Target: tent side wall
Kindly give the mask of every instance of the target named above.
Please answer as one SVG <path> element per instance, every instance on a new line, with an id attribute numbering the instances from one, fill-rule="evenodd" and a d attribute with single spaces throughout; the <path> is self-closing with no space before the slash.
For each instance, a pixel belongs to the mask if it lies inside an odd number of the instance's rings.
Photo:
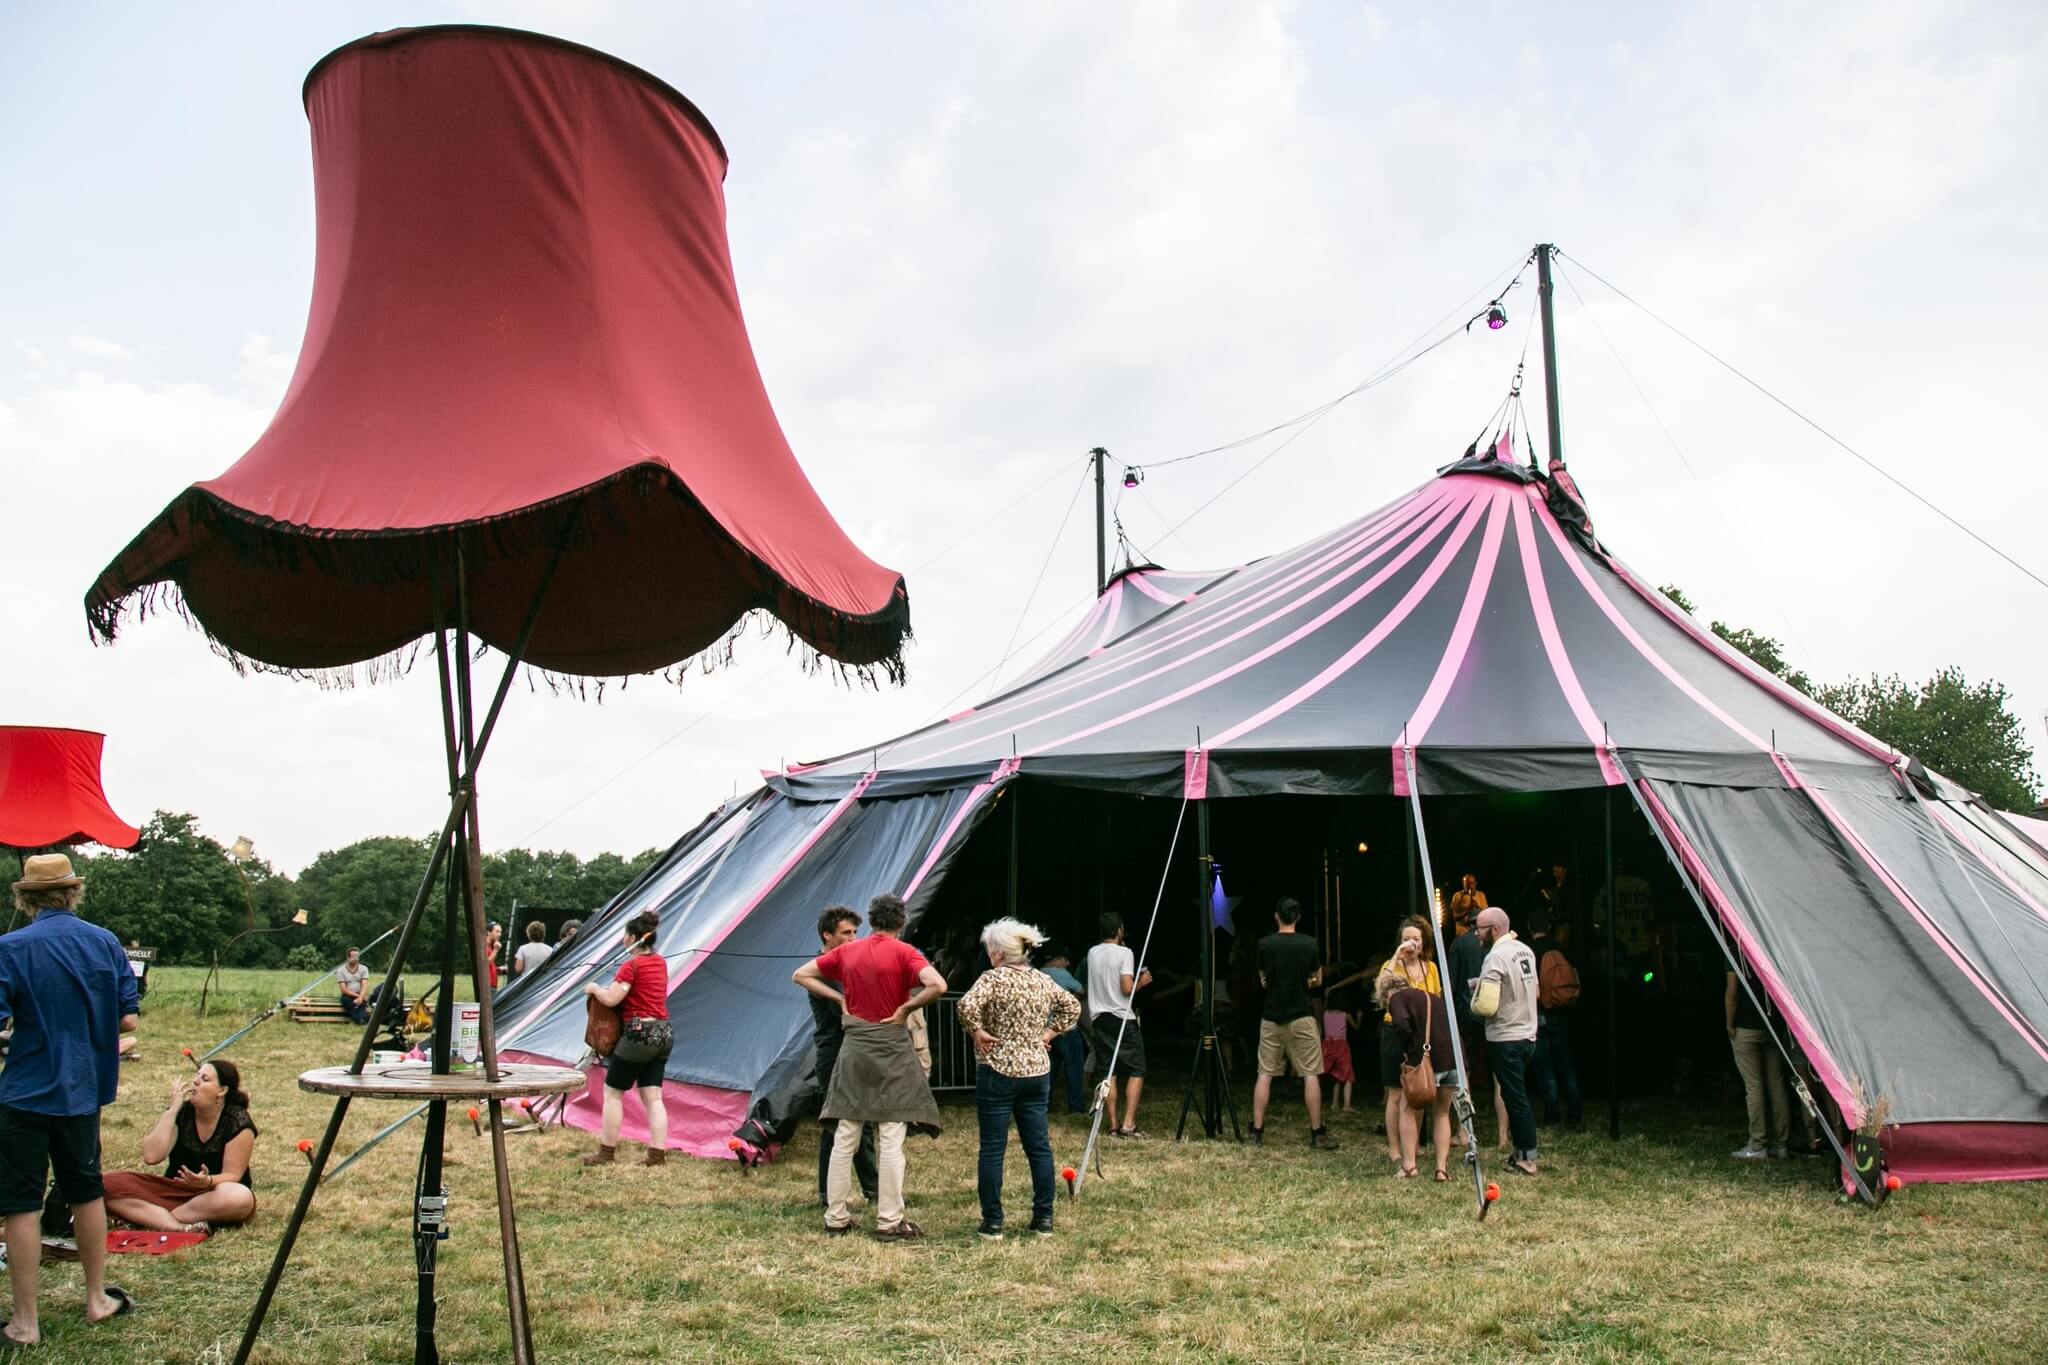
<path id="1" fill-rule="evenodd" d="M 2037 999 L 2031 1018 L 2005 993 L 2026 984 L 2015 960 L 1987 951 L 1993 916 L 2010 931 L 2025 908 L 2010 895 L 1988 913 L 1971 894 L 1996 882 L 1934 871 L 1944 837 L 1931 819 L 1903 798 L 1698 786 L 1649 779 L 1644 785 L 1689 867 L 1833 1098 L 1852 1122 L 1880 1095 L 1888 1098 L 1896 1130 L 1887 1136 L 1892 1166 L 1907 1180 L 2048 1177 L 2048 1056 L 2037 1037 L 2045 1011 Z"/>
<path id="2" fill-rule="evenodd" d="M 863 910 L 873 894 L 892 889 L 909 896 L 935 883 L 988 807 L 993 781 L 906 798 L 864 800 L 854 792 L 833 803 L 797 802 L 763 790 L 737 816 L 677 856 L 643 884 L 640 897 L 617 904 L 595 925 L 605 936 L 556 973 L 551 959 L 506 1038 L 508 1049 L 533 1057 L 573 1062 L 583 1054 L 584 981 L 609 981 L 624 953 L 615 929 L 644 908 L 659 908 L 665 920 L 657 940 L 670 972 L 669 1008 L 676 1038 L 663 1085 L 671 1146 L 702 1156 L 730 1159 L 726 1141 L 759 1092 L 803 1081 L 809 1073 L 809 999 L 788 979 L 797 965 L 815 954 L 817 913 L 835 903 Z M 595 1130 L 601 1115 L 603 1072 L 593 1066 L 589 1085 L 566 1111 L 571 1125 Z M 630 1105 L 623 1135 L 644 1142 L 645 1122 Z"/>

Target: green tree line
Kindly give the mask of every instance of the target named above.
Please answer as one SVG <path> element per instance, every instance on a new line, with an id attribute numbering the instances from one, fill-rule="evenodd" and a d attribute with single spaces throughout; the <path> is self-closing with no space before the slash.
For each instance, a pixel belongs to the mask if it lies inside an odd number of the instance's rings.
<path id="1" fill-rule="evenodd" d="M 1972 683 L 1961 668 L 1949 665 L 1917 685 L 1891 673 L 1820 684 L 1788 663 L 1779 640 L 1715 619 L 1709 626 L 1715 634 L 1763 668 L 1869 734 L 1975 792 L 2000 809 L 2026 814 L 2040 801 L 2040 785 L 2022 721 L 2010 711 L 2008 689 L 1992 679 Z M 1689 614 L 1696 614 L 1694 602 L 1677 586 L 1666 585 L 1659 590 Z"/>
<path id="2" fill-rule="evenodd" d="M 338 960 L 347 947 L 365 945 L 403 920 L 429 860 L 432 837 L 377 836 L 322 853 L 294 879 L 278 872 L 259 856 L 240 856 L 199 830 L 192 814 L 158 811 L 145 823 L 135 848 L 72 858 L 86 885 L 85 914 L 123 939 L 155 947 L 162 963 L 204 965 L 219 951 L 223 966 L 274 968 L 310 964 L 313 971 Z M 665 851 L 652 847 L 629 858 L 605 852 L 586 861 L 571 852 L 512 849 L 487 854 L 481 859 L 486 916 L 505 924 L 514 938 L 513 905 L 600 909 Z M 441 941 L 442 901 L 436 896 L 415 940 L 414 960 L 429 960 Z M 293 923 L 300 910 L 306 911 L 304 924 Z"/>

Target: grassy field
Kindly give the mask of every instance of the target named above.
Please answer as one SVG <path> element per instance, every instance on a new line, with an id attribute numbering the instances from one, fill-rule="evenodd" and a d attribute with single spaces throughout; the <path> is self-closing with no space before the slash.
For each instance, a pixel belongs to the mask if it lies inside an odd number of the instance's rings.
<path id="1" fill-rule="evenodd" d="M 549 1361 L 1161 1360 L 1166 1361 L 2040 1360 L 2048 1347 L 2048 1186 L 1909 1187 L 1878 1213 L 1838 1206 L 1816 1161 L 1739 1166 L 1725 1157 L 1740 1135 L 1736 1114 L 1695 1119 L 1625 1110 L 1625 1140 L 1583 1135 L 1549 1142 L 1537 1181 L 1503 1176 L 1504 1196 L 1485 1225 L 1474 1224 L 1469 1185 L 1392 1180 L 1370 1113 L 1337 1118 L 1340 1153 L 1307 1150 L 1298 1106 L 1275 1113 L 1266 1149 L 1166 1142 L 1181 1086 L 1162 1077 L 1147 1100 L 1148 1143 L 1112 1146 L 1107 1178 L 1061 1209 L 1056 1237 L 977 1241 L 972 1109 L 952 1104 L 945 1138 L 910 1146 L 910 1212 L 934 1235 L 913 1246 L 822 1238 L 812 1195 L 815 1143 L 808 1130 L 778 1165 L 744 1179 L 731 1164 L 679 1159 L 663 1169 L 579 1167 L 592 1139 L 574 1131 L 511 1138 L 538 1353 Z M 47 1359 L 77 1362 L 213 1361 L 230 1355 L 304 1170 L 294 1142 L 319 1136 L 329 1105 L 295 1089 L 299 1070 L 345 1059 L 354 1031 L 273 1020 L 236 1046 L 264 1133 L 257 1147 L 258 1221 L 175 1257 L 114 1257 L 112 1279 L 136 1293 L 141 1312 L 97 1329 L 83 1324 L 76 1267 L 45 1265 L 41 1298 Z M 418 1129 L 386 1144 L 320 1194 L 257 1354 L 265 1362 L 381 1362 L 411 1359 L 413 1265 L 406 1224 Z M 448 1142 L 452 1232 L 440 1258 L 442 1353 L 463 1362 L 508 1359 L 488 1147 L 459 1119 Z M 202 1051 L 241 1023 L 226 1011 L 199 1020 L 168 976 L 144 1017 L 143 1050 L 104 1126 L 109 1165 L 130 1165 L 188 1045 Z M 304 981 L 295 974 L 233 974 L 230 997 L 254 1009 Z M 358 1102 L 343 1133 L 343 1152 L 403 1111 L 392 1103 Z M 1054 1134 L 1060 1160 L 1077 1161 L 1086 1129 L 1062 1117 Z M 1023 1224 L 1029 1183 L 1012 1146 L 1010 1218 Z"/>

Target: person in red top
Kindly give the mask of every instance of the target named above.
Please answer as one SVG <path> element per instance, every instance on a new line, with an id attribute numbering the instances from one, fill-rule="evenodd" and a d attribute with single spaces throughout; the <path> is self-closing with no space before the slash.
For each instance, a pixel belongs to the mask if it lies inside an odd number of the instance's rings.
<path id="1" fill-rule="evenodd" d="M 875 1236 L 888 1241 L 920 1237 L 923 1230 L 904 1216 L 904 1136 L 911 1123 L 938 1133 L 938 1112 L 906 1022 L 945 991 L 945 981 L 919 951 L 899 938 L 908 918 L 901 897 L 885 893 L 871 900 L 868 919 L 872 934 L 834 948 L 793 972 L 794 983 L 845 1012 L 841 1049 L 821 1111 L 821 1118 L 838 1121 L 828 1171 L 825 1228 L 828 1235 L 844 1235 L 852 1231 L 851 1197 L 854 1159 L 864 1122 L 877 1124 L 878 1167 Z"/>
<path id="2" fill-rule="evenodd" d="M 648 1147 L 642 1165 L 655 1166 L 665 1163 L 667 1118 L 662 1093 L 665 1069 L 673 1044 L 667 1005 L 668 975 L 666 959 L 654 950 L 659 916 L 650 910 L 631 919 L 624 932 L 624 944 L 630 951 L 610 984 L 585 983 L 585 994 L 621 1011 L 623 1031 L 608 1061 L 601 1127 L 601 1143 L 596 1153 L 581 1158 L 584 1165 L 613 1164 L 623 1116 L 623 1096 L 629 1090 L 638 1089 L 648 1129 Z"/>

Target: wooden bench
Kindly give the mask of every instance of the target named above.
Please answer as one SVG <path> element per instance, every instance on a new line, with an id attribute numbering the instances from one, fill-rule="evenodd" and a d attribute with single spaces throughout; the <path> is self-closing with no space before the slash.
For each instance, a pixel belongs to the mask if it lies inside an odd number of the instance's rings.
<path id="1" fill-rule="evenodd" d="M 353 1023 L 346 1011 L 337 993 L 323 996 L 302 996 L 286 1002 L 286 1011 L 295 1023 Z M 419 1002 L 415 999 L 407 1001 L 408 1014 Z"/>

